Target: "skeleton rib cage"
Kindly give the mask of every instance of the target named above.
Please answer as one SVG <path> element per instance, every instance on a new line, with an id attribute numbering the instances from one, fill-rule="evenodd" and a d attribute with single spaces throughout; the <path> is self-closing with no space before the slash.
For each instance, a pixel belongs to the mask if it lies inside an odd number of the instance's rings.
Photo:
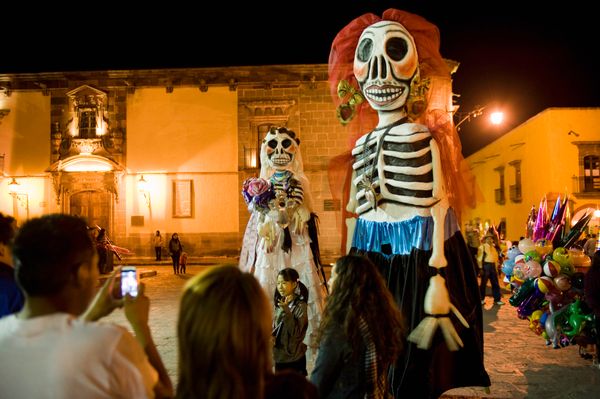
<path id="1" fill-rule="evenodd" d="M 301 182 L 296 179 L 291 178 L 281 181 L 275 179 L 271 179 L 273 184 L 273 188 L 276 193 L 282 192 L 286 194 L 288 201 L 293 200 L 296 206 L 302 205 L 304 198 L 304 194 Z"/>
<path id="2" fill-rule="evenodd" d="M 433 168 L 430 144 L 432 138 L 430 132 L 425 129 L 414 129 L 418 126 L 410 123 L 411 127 L 401 126 L 390 129 L 382 134 L 369 135 L 361 137 L 357 142 L 352 154 L 355 158 L 353 169 L 356 175 L 352 183 L 358 187 L 356 198 L 358 202 L 357 213 L 361 214 L 370 210 L 372 206 L 365 196 L 367 189 L 362 182 L 369 182 L 375 192 L 377 205 L 384 203 L 394 203 L 402 205 L 426 208 L 433 206 L 439 199 L 433 197 Z"/>

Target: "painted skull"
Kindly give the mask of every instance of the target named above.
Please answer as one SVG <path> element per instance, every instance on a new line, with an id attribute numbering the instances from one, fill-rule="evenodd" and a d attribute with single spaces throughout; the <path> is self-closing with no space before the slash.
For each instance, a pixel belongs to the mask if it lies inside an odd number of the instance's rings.
<path id="1" fill-rule="evenodd" d="M 288 169 L 290 168 L 298 150 L 299 140 L 295 136 L 296 133 L 283 127 L 271 128 L 263 140 L 263 148 L 266 153 L 267 161 L 270 167 L 277 170 Z"/>
<path id="2" fill-rule="evenodd" d="M 380 111 L 395 110 L 405 105 L 408 97 L 412 80 L 418 76 L 418 56 L 414 39 L 404 26 L 396 22 L 390 21 L 380 21 L 366 28 L 362 33 L 356 49 L 354 63 L 354 74 L 360 86 L 361 90 L 373 109 Z"/>

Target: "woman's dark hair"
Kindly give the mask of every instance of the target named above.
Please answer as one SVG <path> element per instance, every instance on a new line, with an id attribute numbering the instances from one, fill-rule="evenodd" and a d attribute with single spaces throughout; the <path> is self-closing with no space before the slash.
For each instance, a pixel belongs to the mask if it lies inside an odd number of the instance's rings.
<path id="1" fill-rule="evenodd" d="M 348 338 L 352 348 L 365 348 L 359 326 L 359 322 L 361 318 L 366 322 L 376 348 L 377 356 L 378 376 L 387 373 L 387 369 L 397 358 L 403 350 L 403 341 L 405 334 L 405 325 L 402 315 L 393 298 L 383 278 L 372 262 L 366 257 L 355 255 L 347 255 L 338 259 L 334 267 L 336 275 L 323 315 L 319 335 L 321 339 L 332 323 L 340 323 Z M 358 357 L 361 351 L 355 350 L 353 355 Z"/>
<path id="2" fill-rule="evenodd" d="M 48 296 L 60 293 L 72 276 L 83 263 L 91 261 L 96 247 L 88 233 L 87 225 L 83 218 L 62 214 L 50 214 L 27 221 L 17 232 L 12 249 L 16 279 L 21 288 L 30 296 Z"/>
<path id="3" fill-rule="evenodd" d="M 297 282 L 298 285 L 295 291 L 296 297 L 301 301 L 308 302 L 308 297 L 309 293 L 307 288 L 299 279 L 299 275 L 296 269 L 290 268 L 284 268 L 278 272 L 278 276 L 282 276 L 285 281 Z M 282 297 L 277 288 L 275 288 L 274 297 L 274 303 L 276 307 L 278 302 Z"/>

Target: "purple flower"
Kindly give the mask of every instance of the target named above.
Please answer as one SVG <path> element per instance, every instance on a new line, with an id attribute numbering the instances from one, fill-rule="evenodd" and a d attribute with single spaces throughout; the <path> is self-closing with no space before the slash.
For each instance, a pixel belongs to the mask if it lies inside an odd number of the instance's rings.
<path id="1" fill-rule="evenodd" d="M 245 201 L 248 205 L 253 204 L 254 208 L 260 211 L 269 211 L 269 203 L 271 199 L 275 198 L 275 193 L 271 182 L 265 179 L 252 177 L 245 180 L 243 184 L 242 193 Z"/>

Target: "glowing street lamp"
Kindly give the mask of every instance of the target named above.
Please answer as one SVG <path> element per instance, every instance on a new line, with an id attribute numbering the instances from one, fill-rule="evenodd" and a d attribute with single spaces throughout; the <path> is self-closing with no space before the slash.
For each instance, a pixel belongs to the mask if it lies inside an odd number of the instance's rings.
<path id="1" fill-rule="evenodd" d="M 454 125 L 459 132 L 460 128 L 463 123 L 472 121 L 470 119 L 476 118 L 484 114 L 484 110 L 489 106 L 487 105 L 482 106 L 478 105 L 472 111 L 466 112 L 455 112 L 455 114 L 458 118 L 458 122 Z M 503 112 L 499 111 L 495 111 L 490 113 L 490 122 L 495 125 L 499 125 L 503 123 L 504 117 Z"/>

